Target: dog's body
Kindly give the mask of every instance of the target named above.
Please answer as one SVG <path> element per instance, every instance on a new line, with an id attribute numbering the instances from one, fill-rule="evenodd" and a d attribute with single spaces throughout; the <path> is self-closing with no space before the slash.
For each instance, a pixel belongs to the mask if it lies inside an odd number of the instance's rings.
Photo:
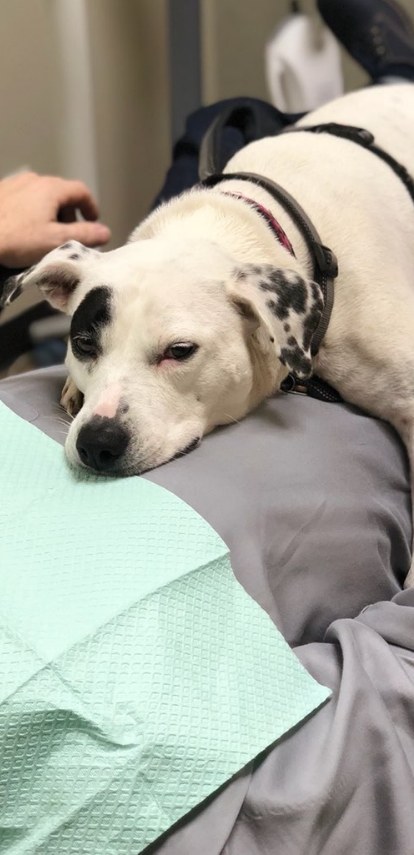
<path id="1" fill-rule="evenodd" d="M 255 172 L 278 182 L 297 200 L 340 262 L 332 317 L 318 355 L 311 361 L 310 342 L 321 312 L 321 292 L 311 281 L 312 262 L 303 238 L 286 211 L 265 190 L 243 181 L 229 181 L 212 189 L 194 189 L 154 212 L 137 228 L 126 246 L 104 255 L 69 245 L 51 253 L 25 278 L 37 281 L 52 301 L 74 316 L 67 362 L 72 381 L 66 391 L 65 403 L 69 408 L 76 386 L 85 396 L 85 404 L 71 426 L 66 448 L 70 461 L 121 474 L 144 471 L 192 448 L 211 428 L 240 418 L 278 388 L 290 370 L 307 377 L 312 370 L 334 387 L 347 400 L 392 423 L 405 442 L 412 466 L 414 462 L 414 207 L 409 193 L 392 169 L 373 154 L 351 142 L 324 134 L 296 133 L 264 139 L 243 148 L 227 165 L 226 172 Z M 330 121 L 369 129 L 378 144 L 414 174 L 414 84 L 369 88 L 339 99 L 301 120 L 304 126 Z M 293 245 L 296 258 L 279 244 L 265 220 L 237 194 L 251 198 L 273 213 Z M 111 422 L 119 434 L 112 451 L 101 442 Z"/>

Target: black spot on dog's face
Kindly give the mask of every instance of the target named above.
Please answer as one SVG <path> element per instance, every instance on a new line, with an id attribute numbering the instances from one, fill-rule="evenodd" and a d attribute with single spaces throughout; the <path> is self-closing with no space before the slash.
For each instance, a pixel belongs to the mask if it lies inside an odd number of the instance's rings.
<path id="1" fill-rule="evenodd" d="M 112 290 L 106 286 L 98 286 L 90 290 L 77 308 L 72 318 L 70 330 L 70 338 L 72 350 L 77 359 L 87 362 L 96 359 L 102 352 L 101 342 L 103 329 L 109 325 L 112 315 Z"/>
<path id="2" fill-rule="evenodd" d="M 277 304 L 275 300 L 271 299 L 270 299 L 266 301 L 266 304 L 267 306 L 274 315 L 276 315 L 277 311 Z"/>
<path id="3" fill-rule="evenodd" d="M 277 299 L 273 304 L 272 310 L 279 320 L 285 320 L 289 315 L 290 309 L 299 314 L 305 314 L 307 306 L 307 291 L 306 286 L 302 278 L 291 272 L 286 273 L 282 270 L 277 269 L 271 271 L 269 275 L 261 279 L 259 286 L 263 291 L 270 292 L 274 292 Z M 270 303 L 267 304 L 271 308 Z"/>
<path id="4" fill-rule="evenodd" d="M 313 336 L 318 325 L 321 317 L 322 308 L 320 308 L 315 305 L 310 311 L 306 318 L 304 322 L 303 345 L 304 349 L 307 350 L 310 348 Z"/>
<path id="5" fill-rule="evenodd" d="M 78 260 L 81 258 L 81 254 L 83 255 L 88 254 L 92 251 L 87 247 L 77 241 L 73 240 L 74 241 L 69 241 L 60 246 L 58 250 L 72 250 L 73 254 L 68 257 L 72 260 Z"/>
<path id="6" fill-rule="evenodd" d="M 275 316 L 280 320 L 286 319 L 289 315 L 290 306 L 289 302 L 286 298 L 286 296 L 280 296 L 276 301 L 272 299 L 268 300 L 266 304 Z M 260 287 L 264 290 L 262 283 L 261 283 Z"/>
<path id="7" fill-rule="evenodd" d="M 313 335 L 320 321 L 323 310 L 323 302 L 321 298 L 319 290 L 315 283 L 311 283 L 311 288 L 313 299 L 313 303 L 304 321 L 303 345 L 306 351 L 310 347 Z"/>
<path id="8" fill-rule="evenodd" d="M 293 373 L 299 377 L 306 377 L 310 375 L 312 370 L 312 363 L 310 358 L 306 354 L 303 349 L 293 337 L 288 340 L 295 342 L 291 346 L 282 348 L 280 355 L 280 361 L 290 369 Z"/>
<path id="9" fill-rule="evenodd" d="M 312 338 L 320 320 L 323 309 L 323 301 L 321 291 L 318 285 L 305 279 L 294 270 L 277 268 L 268 264 L 258 265 L 247 265 L 234 271 L 238 280 L 250 280 L 252 285 L 261 291 L 265 299 L 266 306 L 276 319 L 281 322 L 281 328 L 278 332 L 277 338 L 280 349 L 280 361 L 292 372 L 302 379 L 310 376 L 312 369 L 312 359 L 311 348 Z"/>

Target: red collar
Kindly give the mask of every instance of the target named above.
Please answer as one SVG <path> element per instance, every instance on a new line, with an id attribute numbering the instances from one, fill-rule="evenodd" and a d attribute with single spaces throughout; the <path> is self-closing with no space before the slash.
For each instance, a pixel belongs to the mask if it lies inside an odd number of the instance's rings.
<path id="1" fill-rule="evenodd" d="M 263 206 L 245 195 L 238 193 L 223 191 L 225 195 L 229 195 L 244 201 L 257 211 L 266 221 L 272 230 L 280 244 L 284 248 L 294 257 L 296 257 L 293 247 L 280 223 L 275 218 L 271 212 Z"/>

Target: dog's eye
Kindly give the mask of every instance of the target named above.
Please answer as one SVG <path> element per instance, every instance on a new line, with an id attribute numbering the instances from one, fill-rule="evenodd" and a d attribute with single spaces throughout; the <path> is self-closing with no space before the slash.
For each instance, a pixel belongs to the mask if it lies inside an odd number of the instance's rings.
<path id="1" fill-rule="evenodd" d="M 169 346 L 163 354 L 163 359 L 173 359 L 177 361 L 183 361 L 191 357 L 198 349 L 198 345 L 191 343 L 184 342 L 180 342 Z"/>
<path id="2" fill-rule="evenodd" d="M 72 348 L 77 355 L 93 358 L 96 354 L 96 345 L 91 337 L 87 335 L 75 335 L 72 340 Z"/>

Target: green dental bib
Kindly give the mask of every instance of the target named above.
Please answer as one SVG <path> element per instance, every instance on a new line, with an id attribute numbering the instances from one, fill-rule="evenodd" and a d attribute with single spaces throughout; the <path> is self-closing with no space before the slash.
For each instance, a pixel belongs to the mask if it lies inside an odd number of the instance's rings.
<path id="1" fill-rule="evenodd" d="M 136 855 L 327 699 L 330 693 L 307 674 L 267 615 L 245 592 L 233 575 L 226 545 L 202 518 L 176 496 L 142 478 L 107 479 L 73 473 L 65 462 L 61 447 L 0 403 L 0 851 L 14 855 Z"/>

